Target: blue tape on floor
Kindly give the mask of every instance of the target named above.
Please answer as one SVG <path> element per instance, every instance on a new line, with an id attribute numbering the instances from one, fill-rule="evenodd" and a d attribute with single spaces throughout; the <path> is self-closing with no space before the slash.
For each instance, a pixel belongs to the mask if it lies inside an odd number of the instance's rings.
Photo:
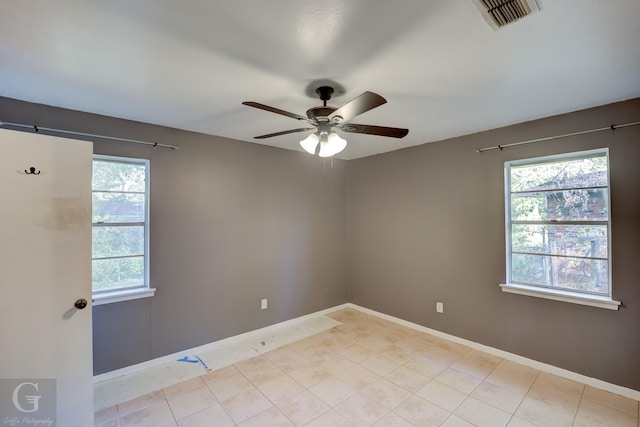
<path id="1" fill-rule="evenodd" d="M 183 358 L 176 360 L 179 362 L 196 363 L 197 363 L 201 362 L 200 358 L 196 356 L 198 358 L 196 359 L 191 359 L 187 356 L 184 356 Z"/>
<path id="2" fill-rule="evenodd" d="M 194 355 L 197 359 L 202 365 L 206 370 L 209 370 L 208 366 L 205 363 L 197 354 L 195 355 Z"/>

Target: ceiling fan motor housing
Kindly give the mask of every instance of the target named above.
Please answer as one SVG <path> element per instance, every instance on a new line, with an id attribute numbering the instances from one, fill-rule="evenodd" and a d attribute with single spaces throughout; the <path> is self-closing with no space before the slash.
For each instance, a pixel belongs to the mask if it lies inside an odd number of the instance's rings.
<path id="1" fill-rule="evenodd" d="M 320 122 L 329 122 L 328 116 L 332 114 L 337 109 L 333 107 L 329 107 L 323 106 L 325 107 L 314 107 L 310 109 L 306 112 L 308 118 L 315 121 Z"/>

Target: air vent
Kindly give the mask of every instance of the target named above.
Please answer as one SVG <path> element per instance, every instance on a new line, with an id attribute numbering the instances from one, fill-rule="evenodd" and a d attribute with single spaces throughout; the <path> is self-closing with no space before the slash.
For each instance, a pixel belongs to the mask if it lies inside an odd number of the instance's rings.
<path id="1" fill-rule="evenodd" d="M 495 29 L 499 28 L 516 21 L 528 15 L 541 10 L 541 6 L 539 0 L 472 0 L 480 10 L 486 21 Z"/>

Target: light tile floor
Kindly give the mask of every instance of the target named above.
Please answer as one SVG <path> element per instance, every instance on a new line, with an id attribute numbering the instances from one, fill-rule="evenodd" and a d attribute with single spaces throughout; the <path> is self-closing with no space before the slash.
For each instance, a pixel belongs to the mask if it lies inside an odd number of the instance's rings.
<path id="1" fill-rule="evenodd" d="M 298 426 L 321 427 L 362 426 L 390 427 L 395 426 L 511 426 L 515 427 L 538 426 L 639 426 L 639 402 L 546 373 L 351 309 L 345 309 L 326 315 L 342 323 L 329 330 L 252 358 L 100 411 L 95 414 L 96 427 L 149 426 L 155 427 L 228 426 Z"/>

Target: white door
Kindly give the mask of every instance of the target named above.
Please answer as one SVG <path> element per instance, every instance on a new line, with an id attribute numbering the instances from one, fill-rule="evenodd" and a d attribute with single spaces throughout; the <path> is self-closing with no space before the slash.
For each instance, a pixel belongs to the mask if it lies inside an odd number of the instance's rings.
<path id="1" fill-rule="evenodd" d="M 91 275 L 91 207 L 92 143 L 0 129 L 0 393 L 0 421 L 7 419 L 6 411 L 12 411 L 9 418 L 18 426 L 27 424 L 27 420 L 52 419 L 48 412 L 55 393 L 56 422 L 50 425 L 69 427 L 93 426 L 92 347 Z M 83 310 L 73 306 L 80 298 L 89 302 Z M 56 392 L 50 391 L 54 383 Z"/>

